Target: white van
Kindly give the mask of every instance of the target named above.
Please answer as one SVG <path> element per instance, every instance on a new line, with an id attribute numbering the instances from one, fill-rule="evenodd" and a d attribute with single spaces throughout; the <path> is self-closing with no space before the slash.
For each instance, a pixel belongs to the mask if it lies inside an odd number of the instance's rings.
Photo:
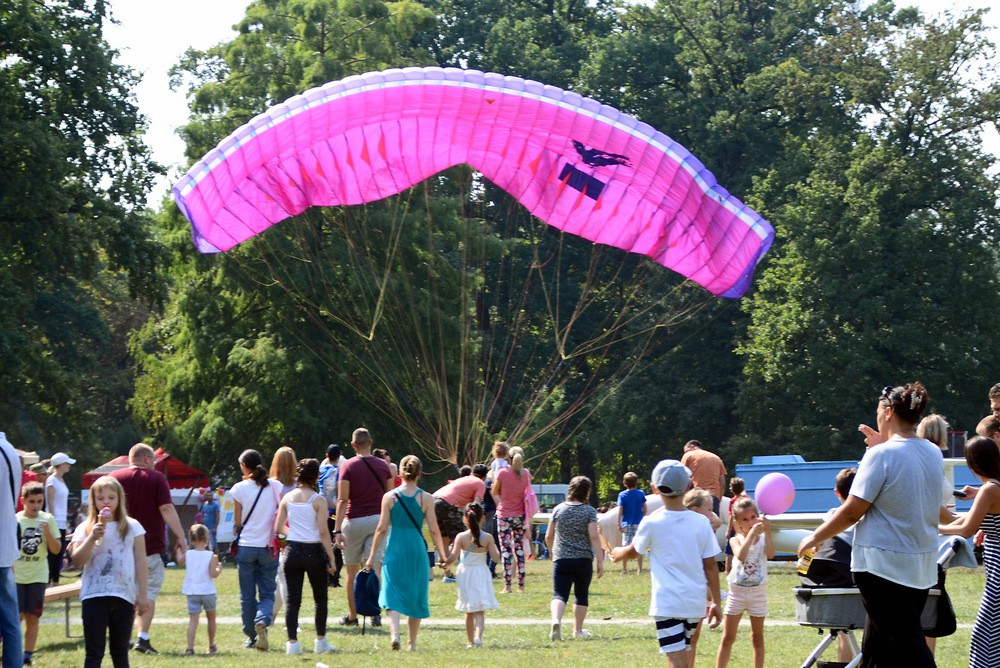
<path id="1" fill-rule="evenodd" d="M 538 500 L 539 508 L 539 513 L 550 513 L 558 504 L 563 503 L 566 499 L 568 488 L 568 484 L 531 484 Z"/>

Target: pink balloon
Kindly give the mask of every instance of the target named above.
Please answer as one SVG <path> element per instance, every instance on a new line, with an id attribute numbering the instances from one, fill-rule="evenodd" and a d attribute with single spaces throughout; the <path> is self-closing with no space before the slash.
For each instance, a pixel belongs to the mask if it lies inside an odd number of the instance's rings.
<path id="1" fill-rule="evenodd" d="M 795 495 L 795 490 L 793 482 L 787 475 L 773 471 L 761 478 L 756 487 L 755 492 L 756 501 L 761 512 L 766 515 L 777 515 L 786 512 L 792 505 Z"/>

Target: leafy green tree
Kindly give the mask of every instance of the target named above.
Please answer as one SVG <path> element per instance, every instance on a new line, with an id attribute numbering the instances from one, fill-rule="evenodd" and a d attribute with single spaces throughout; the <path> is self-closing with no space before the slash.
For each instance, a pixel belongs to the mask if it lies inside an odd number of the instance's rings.
<path id="1" fill-rule="evenodd" d="M 747 307 L 753 323 L 741 350 L 746 359 L 744 388 L 739 400 L 747 452 L 750 441 L 767 444 L 765 451 L 798 451 L 817 459 L 857 456 L 857 423 L 871 420 L 880 387 L 919 379 L 929 387 L 935 410 L 949 417 L 954 427 L 971 430 L 985 408 L 983 393 L 1000 371 L 994 354 L 1000 332 L 997 250 L 997 180 L 989 175 L 993 161 L 979 146 L 979 131 L 997 115 L 1000 82 L 989 66 L 977 67 L 990 53 L 978 13 L 930 24 L 911 11 L 894 12 L 890 4 L 877 4 L 866 10 L 845 8 L 828 16 L 829 40 L 812 55 L 832 88 L 840 91 L 844 115 L 855 123 L 850 133 L 818 127 L 813 136 L 785 144 L 789 157 L 760 181 L 755 193 L 764 202 L 780 234 L 776 252 Z"/>
<path id="2" fill-rule="evenodd" d="M 663 323 L 649 314 L 651 292 L 641 279 L 630 286 L 620 277 L 646 273 L 638 260 L 553 232 L 463 167 L 397 197 L 364 207 L 309 212 L 217 260 L 193 259 L 189 265 L 178 264 L 179 285 L 205 285 L 201 272 L 214 273 L 210 300 L 223 299 L 227 305 L 202 304 L 202 298 L 180 297 L 171 328 L 159 337 L 159 324 L 150 325 L 137 342 L 145 375 L 135 405 L 147 421 L 163 414 L 161 437 L 181 447 L 217 455 L 249 440 L 267 450 L 276 438 L 306 438 L 310 427 L 263 410 L 258 418 L 273 430 L 257 429 L 249 439 L 240 436 L 248 421 L 231 408 L 231 422 L 213 407 L 237 385 L 254 397 L 253 378 L 232 375 L 235 348 L 268 336 L 274 349 L 303 362 L 294 368 L 325 366 L 337 370 L 349 392 L 342 404 L 376 407 L 406 435 L 407 446 L 452 463 L 481 460 L 495 435 L 533 442 L 585 410 L 587 397 L 624 374 L 643 349 L 643 338 Z M 291 4 L 259 3 L 250 8 L 239 37 L 204 54 L 192 53 L 176 72 L 177 82 L 194 76 L 196 117 L 186 130 L 191 154 L 200 154 L 217 131 L 297 87 L 318 83 L 311 78 L 293 79 L 316 69 L 311 60 L 320 50 L 297 47 L 304 29 Z M 386 22 L 368 24 L 366 44 L 385 45 L 379 35 L 388 31 L 403 63 L 425 39 L 396 39 L 400 31 L 387 27 L 400 16 L 395 5 Z M 618 364 L 608 351 L 620 342 L 634 340 L 637 347 Z M 353 24 L 334 3 L 316 3 L 330 10 L 329 26 Z M 269 79 L 256 69 L 268 61 L 282 64 Z M 166 402 L 155 394 L 165 383 L 178 389 Z M 319 394 L 306 399 L 308 413 L 317 414 Z M 184 225 L 175 215 L 163 219 L 172 231 Z M 374 56 L 356 57 L 357 67 L 372 67 Z M 293 378 L 261 376 L 281 387 Z M 308 351 L 289 352 L 290 341 L 299 341 Z M 331 67 L 344 67 L 342 54 L 332 57 Z M 205 419 L 207 410 L 223 421 Z"/>
<path id="3" fill-rule="evenodd" d="M 157 303 L 164 295 L 159 269 L 163 256 L 142 206 L 157 169 L 140 137 L 144 125 L 130 94 L 137 77 L 114 62 L 115 54 L 101 37 L 108 10 L 104 3 L 20 3 L 0 3 L 0 185 L 0 300 L 0 421 L 15 444 L 43 452 L 97 444 L 103 436 L 112 442 L 135 432 L 123 405 L 130 392 L 130 367 L 124 343 L 129 324 L 144 317 L 140 303 Z"/>
<path id="4" fill-rule="evenodd" d="M 607 0 L 588 2 L 577 0 L 545 0 L 539 3 L 528 0 L 431 0 L 428 4 L 438 16 L 441 30 L 424 36 L 424 42 L 439 65 L 477 69 L 533 79 L 564 88 L 572 88 L 577 81 L 580 66 L 586 60 L 589 40 L 595 36 L 609 33 L 614 27 L 614 5 Z"/>

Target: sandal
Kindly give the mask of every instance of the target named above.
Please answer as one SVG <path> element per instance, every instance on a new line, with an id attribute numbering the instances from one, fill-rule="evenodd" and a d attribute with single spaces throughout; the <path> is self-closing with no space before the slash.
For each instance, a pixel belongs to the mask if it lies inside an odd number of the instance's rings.
<path id="1" fill-rule="evenodd" d="M 194 656 L 195 652 L 193 648 L 189 648 L 185 650 L 184 655 L 187 656 Z"/>
<path id="2" fill-rule="evenodd" d="M 206 652 L 210 655 L 214 655 L 218 653 L 217 646 L 213 644 L 214 645 L 209 645 L 208 652 Z"/>

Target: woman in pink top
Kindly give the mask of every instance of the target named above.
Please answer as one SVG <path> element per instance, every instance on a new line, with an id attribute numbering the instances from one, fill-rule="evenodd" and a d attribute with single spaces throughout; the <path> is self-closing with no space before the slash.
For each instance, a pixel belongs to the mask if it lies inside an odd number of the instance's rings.
<path id="1" fill-rule="evenodd" d="M 524 536 L 528 522 L 525 516 L 524 495 L 526 490 L 531 484 L 531 477 L 529 471 L 523 467 L 523 454 L 517 453 L 512 456 L 511 465 L 496 472 L 491 493 L 497 501 L 497 517 L 500 548 L 504 569 L 505 587 L 502 593 L 510 593 L 512 577 L 512 551 L 517 560 L 518 572 L 518 592 L 524 592 L 525 564 Z"/>

